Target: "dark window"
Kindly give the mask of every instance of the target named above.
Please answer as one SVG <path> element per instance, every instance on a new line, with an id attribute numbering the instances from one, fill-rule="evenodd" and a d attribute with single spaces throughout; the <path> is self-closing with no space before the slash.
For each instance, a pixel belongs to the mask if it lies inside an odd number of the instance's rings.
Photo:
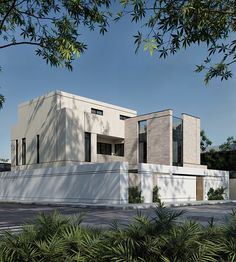
<path id="1" fill-rule="evenodd" d="M 18 157 L 18 149 L 19 151 L 18 146 L 18 140 L 16 140 L 16 166 L 20 165 L 19 164 Z"/>
<path id="2" fill-rule="evenodd" d="M 85 132 L 85 161 L 87 162 L 91 162 L 91 133 Z"/>
<path id="3" fill-rule="evenodd" d="M 37 163 L 40 163 L 40 159 L 39 150 L 40 147 L 39 142 L 39 135 L 37 135 Z"/>
<path id="4" fill-rule="evenodd" d="M 147 163 L 147 121 L 145 120 L 139 122 L 139 163 Z"/>
<path id="5" fill-rule="evenodd" d="M 103 115 L 103 110 L 95 109 L 96 108 L 91 108 L 91 112 L 92 114 Z"/>
<path id="6" fill-rule="evenodd" d="M 124 144 L 115 144 L 115 155 L 118 156 L 124 156 Z"/>
<path id="7" fill-rule="evenodd" d="M 182 166 L 183 164 L 183 128 L 182 119 L 174 117 L 173 118 L 173 165 L 178 166 Z"/>
<path id="8" fill-rule="evenodd" d="M 111 144 L 98 142 L 97 145 L 97 154 L 110 155 L 111 155 L 112 151 L 112 146 Z"/>
<path id="9" fill-rule="evenodd" d="M 120 115 L 120 120 L 125 120 L 129 118 L 131 117 L 129 117 L 124 115 Z"/>
<path id="10" fill-rule="evenodd" d="M 22 138 L 22 165 L 26 165 L 26 138 Z"/>

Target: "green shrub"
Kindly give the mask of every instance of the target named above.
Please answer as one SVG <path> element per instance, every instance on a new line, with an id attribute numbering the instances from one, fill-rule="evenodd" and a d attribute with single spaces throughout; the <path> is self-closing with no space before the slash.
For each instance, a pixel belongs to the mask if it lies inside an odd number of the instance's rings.
<path id="1" fill-rule="evenodd" d="M 236 212 L 233 211 L 225 222 L 224 226 L 217 226 L 211 221 L 208 226 L 204 226 L 192 221 L 187 221 L 179 223 L 179 218 L 185 211 L 168 209 L 163 204 L 159 204 L 154 210 L 154 214 L 150 217 L 146 216 L 139 212 L 135 218 L 127 225 L 115 223 L 110 228 L 101 230 L 97 228 L 87 227 L 81 225 L 81 217 L 72 219 L 61 215 L 57 213 L 51 214 L 42 214 L 31 224 L 25 225 L 19 234 L 7 232 L 0 237 L 0 262 L 91 262 L 113 262 L 117 261 L 124 262 L 212 262 L 236 262 Z"/>
<path id="2" fill-rule="evenodd" d="M 157 186 L 156 185 L 153 189 L 153 203 L 161 203 L 159 192 L 159 187 Z"/>
<path id="3" fill-rule="evenodd" d="M 128 191 L 129 197 L 129 203 L 143 203 L 143 199 L 141 195 L 141 191 L 137 188 L 139 187 L 129 187 Z"/>
<path id="4" fill-rule="evenodd" d="M 223 194 L 224 196 L 225 192 L 224 194 L 225 188 L 221 187 L 220 188 L 216 188 L 215 190 L 212 188 L 210 188 L 207 194 L 208 198 L 208 200 L 224 200 Z"/>

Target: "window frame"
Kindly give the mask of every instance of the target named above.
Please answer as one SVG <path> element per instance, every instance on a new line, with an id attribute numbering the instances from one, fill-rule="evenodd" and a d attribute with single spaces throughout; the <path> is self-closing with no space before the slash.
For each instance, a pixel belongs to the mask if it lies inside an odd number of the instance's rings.
<path id="1" fill-rule="evenodd" d="M 98 115 L 103 116 L 103 110 L 94 108 L 91 108 L 91 113 L 94 114 Z"/>
<path id="2" fill-rule="evenodd" d="M 22 138 L 22 165 L 26 165 L 26 138 Z"/>
<path id="3" fill-rule="evenodd" d="M 124 157 L 124 143 L 117 143 L 119 144 L 115 144 L 115 155 L 117 156 Z"/>
<path id="4" fill-rule="evenodd" d="M 85 156 L 84 154 L 85 158 L 84 157 L 85 161 L 86 162 L 91 162 L 91 133 L 89 132 L 85 132 L 84 135 L 85 136 L 84 139 L 84 150 Z"/>
<path id="5" fill-rule="evenodd" d="M 15 158 L 16 166 L 20 165 L 19 164 L 19 143 L 17 138 L 15 142 L 16 142 L 15 155 L 16 153 L 16 160 Z"/>
<path id="6" fill-rule="evenodd" d="M 97 154 L 106 155 L 112 155 L 112 144 L 108 143 L 101 142 L 97 142 Z"/>
<path id="7" fill-rule="evenodd" d="M 40 143 L 39 136 L 38 134 L 36 138 L 36 143 L 37 157 L 37 164 L 41 163 L 40 162 L 40 156 L 39 152 L 40 148 L 40 144 L 38 143 Z"/>

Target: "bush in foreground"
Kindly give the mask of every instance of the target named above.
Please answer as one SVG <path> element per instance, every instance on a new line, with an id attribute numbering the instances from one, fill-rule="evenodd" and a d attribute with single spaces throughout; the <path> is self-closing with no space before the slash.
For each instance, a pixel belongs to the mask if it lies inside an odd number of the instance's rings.
<path id="1" fill-rule="evenodd" d="M 74 218 L 67 218 L 57 213 L 49 214 L 40 214 L 36 220 L 31 224 L 24 225 L 22 233 L 14 234 L 6 232 L 2 237 L 0 241 L 0 261 L 5 262 L 65 262 L 74 262 L 76 261 L 87 262 L 103 261 L 108 262 L 112 261 L 123 262 L 155 262 L 159 261 L 166 262 L 206 262 L 231 262 L 236 261 L 236 213 L 232 212 L 228 220 L 224 226 L 215 226 L 212 220 L 206 228 L 196 222 L 188 221 L 183 223 L 176 221 L 184 212 L 171 210 L 160 204 L 155 209 L 155 217 L 147 217 L 138 212 L 132 223 L 126 226 L 122 226 L 114 222 L 112 226 L 107 230 L 103 230 L 81 226 L 82 217 Z"/>

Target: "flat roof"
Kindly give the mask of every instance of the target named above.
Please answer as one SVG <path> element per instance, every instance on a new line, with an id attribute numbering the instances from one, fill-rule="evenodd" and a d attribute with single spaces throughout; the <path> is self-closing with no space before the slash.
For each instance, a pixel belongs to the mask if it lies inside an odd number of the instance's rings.
<path id="1" fill-rule="evenodd" d="M 122 107 L 104 102 L 88 98 L 73 94 L 58 90 L 56 90 L 35 98 L 25 102 L 21 103 L 18 107 L 21 107 L 26 106 L 31 103 L 37 102 L 40 99 L 52 97 L 52 96 L 57 95 L 63 96 L 68 98 L 75 99 L 81 101 L 90 103 L 114 109 L 132 114 L 135 116 L 137 115 L 137 111 L 123 107 Z"/>

